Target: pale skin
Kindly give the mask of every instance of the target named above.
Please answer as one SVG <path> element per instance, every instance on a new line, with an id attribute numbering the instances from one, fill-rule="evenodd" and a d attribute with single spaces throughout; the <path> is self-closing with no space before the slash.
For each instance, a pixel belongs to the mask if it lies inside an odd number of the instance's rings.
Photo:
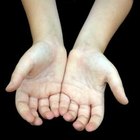
<path id="1" fill-rule="evenodd" d="M 66 62 L 66 51 L 64 47 L 60 23 L 58 16 L 55 0 L 22 0 L 22 2 L 28 17 L 32 35 L 33 39 L 33 44 L 29 50 L 22 56 L 14 71 L 12 75 L 11 81 L 7 87 L 6 90 L 9 92 L 17 90 L 16 93 L 16 106 L 19 113 L 25 120 L 33 125 L 41 125 L 43 121 L 39 114 L 45 119 L 51 119 L 59 116 L 59 99 L 61 87 L 62 82 L 64 74 Z"/>
<path id="2" fill-rule="evenodd" d="M 55 2 L 54 0 L 22 0 L 29 22 L 33 39 L 33 45 L 21 58 L 14 71 L 10 82 L 6 89 L 9 93 L 16 90 L 16 106 L 19 113 L 26 121 L 34 125 L 42 125 L 42 119 L 39 114 L 46 119 L 51 119 L 60 115 L 67 121 L 73 121 L 74 128 L 79 131 L 85 130 L 89 132 L 96 130 L 100 125 L 104 116 L 104 93 L 106 84 L 109 84 L 112 92 L 117 100 L 122 104 L 127 105 L 128 100 L 125 94 L 122 82 L 118 72 L 114 65 L 105 57 L 103 53 L 112 37 L 131 9 L 132 4 L 132 0 L 96 0 L 81 30 L 73 48 L 67 58 L 62 36 L 61 28 Z"/>

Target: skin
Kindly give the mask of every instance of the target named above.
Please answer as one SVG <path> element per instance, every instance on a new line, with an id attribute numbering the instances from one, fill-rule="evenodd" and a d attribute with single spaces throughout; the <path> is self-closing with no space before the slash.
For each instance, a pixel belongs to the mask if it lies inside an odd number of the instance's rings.
<path id="1" fill-rule="evenodd" d="M 41 125 L 43 121 L 42 117 L 49 120 L 60 115 L 59 112 L 59 102 L 61 86 L 64 74 L 65 67 L 67 58 L 66 57 L 66 51 L 64 47 L 60 23 L 58 16 L 55 0 L 22 0 L 23 5 L 27 15 L 29 22 L 33 39 L 33 44 L 27 52 L 22 56 L 17 65 L 12 75 L 11 80 L 9 84 L 6 88 L 6 91 L 11 92 L 16 90 L 16 107 L 18 111 L 22 118 L 33 125 Z"/>
<path id="2" fill-rule="evenodd" d="M 73 49 L 70 53 L 68 58 L 66 70 L 62 87 L 61 97 L 60 104 L 60 113 L 66 121 L 74 121 L 73 125 L 76 130 L 81 131 L 85 129 L 89 132 L 96 130 L 100 125 L 103 119 L 104 115 L 104 93 L 106 85 L 108 83 L 116 99 L 122 104 L 126 105 L 129 102 L 125 94 L 121 79 L 117 70 L 113 64 L 105 57 L 103 53 L 112 37 L 123 21 L 129 12 L 131 8 L 132 4 L 132 0 L 100 0 L 96 0 L 82 28 L 76 41 Z"/>
<path id="3" fill-rule="evenodd" d="M 76 130 L 81 131 L 85 129 L 89 132 L 96 130 L 100 125 L 104 116 L 104 93 L 106 85 L 108 83 L 116 99 L 122 104 L 127 104 L 128 100 L 125 94 L 122 82 L 118 72 L 114 65 L 105 57 L 103 53 L 112 37 L 131 9 L 132 4 L 132 0 L 96 0 L 81 30 L 73 48 L 67 58 L 62 36 L 61 28 L 56 7 L 55 0 L 22 0 L 29 22 L 33 39 L 33 46 L 22 56 L 13 73 L 9 84 L 6 88 L 6 91 L 11 92 L 16 90 L 16 106 L 19 113 L 26 121 L 34 125 L 42 125 L 42 119 L 39 114 L 46 119 L 51 119 L 60 115 L 67 121 L 73 121 L 73 126 Z"/>

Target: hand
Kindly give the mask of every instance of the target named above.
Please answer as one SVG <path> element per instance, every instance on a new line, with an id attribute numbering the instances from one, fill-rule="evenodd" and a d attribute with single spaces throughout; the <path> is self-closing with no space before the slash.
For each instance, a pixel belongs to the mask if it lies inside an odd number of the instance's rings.
<path id="1" fill-rule="evenodd" d="M 60 113 L 64 118 L 67 121 L 74 121 L 73 125 L 76 130 L 81 131 L 85 129 L 88 131 L 92 131 L 98 128 L 102 121 L 104 116 L 104 93 L 107 82 L 108 83 L 114 95 L 119 102 L 123 104 L 127 104 L 128 103 L 120 77 L 117 70 L 111 62 L 101 53 L 92 49 L 82 51 L 82 50 L 75 49 L 70 52 L 70 53 L 67 64 L 64 80 L 62 86 L 61 96 L 60 101 Z"/>
<path id="2" fill-rule="evenodd" d="M 16 106 L 19 113 L 26 121 L 34 125 L 40 125 L 42 124 L 42 120 L 38 113 L 40 113 L 43 118 L 48 119 L 59 116 L 59 110 L 58 112 L 59 103 L 59 99 L 61 87 L 61 85 L 63 78 L 66 61 L 66 53 L 65 49 L 57 44 L 53 44 L 44 42 L 40 42 L 33 45 L 21 58 L 14 71 L 10 82 L 6 89 L 9 93 L 10 92 L 17 90 L 16 93 Z"/>

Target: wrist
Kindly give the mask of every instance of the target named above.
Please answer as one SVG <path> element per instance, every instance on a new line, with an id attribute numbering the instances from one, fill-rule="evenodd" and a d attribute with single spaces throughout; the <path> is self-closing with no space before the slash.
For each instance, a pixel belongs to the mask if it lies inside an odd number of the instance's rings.
<path id="1" fill-rule="evenodd" d="M 96 30 L 95 29 L 93 33 L 93 31 L 88 29 L 86 30 L 87 29 L 82 29 L 78 37 L 77 38 L 77 39 L 74 46 L 76 48 L 80 48 L 78 47 L 82 48 L 93 49 L 99 51 L 103 53 L 105 50 L 108 44 L 109 40 L 106 36 L 100 36 L 98 35 L 98 31 Z"/>
<path id="2" fill-rule="evenodd" d="M 48 37 L 42 37 L 41 39 L 41 37 L 34 39 L 33 40 L 33 44 L 35 44 L 39 42 L 47 43 L 48 44 L 52 45 L 56 47 L 64 47 L 64 43 L 62 38 L 60 38 L 53 36 L 54 37 L 50 36 L 46 36 Z"/>
<path id="3" fill-rule="evenodd" d="M 104 53 L 104 52 L 106 48 L 106 44 L 102 45 L 100 42 L 92 40 L 92 41 L 81 39 L 79 41 L 78 39 L 75 43 L 74 47 L 73 48 L 78 50 L 85 51 L 91 50 L 95 52 L 97 52 Z"/>

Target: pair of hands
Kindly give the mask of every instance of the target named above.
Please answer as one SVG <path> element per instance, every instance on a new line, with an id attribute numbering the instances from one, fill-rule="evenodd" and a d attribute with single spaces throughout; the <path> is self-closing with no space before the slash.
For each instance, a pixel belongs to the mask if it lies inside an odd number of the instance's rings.
<path id="1" fill-rule="evenodd" d="M 15 100 L 17 109 L 22 118 L 28 122 L 33 125 L 41 125 L 43 122 L 42 118 L 50 120 L 61 115 L 67 121 L 73 121 L 73 126 L 76 130 L 81 131 L 85 129 L 90 132 L 98 128 L 102 121 L 104 116 L 104 93 L 107 82 L 109 84 L 112 91 L 118 101 L 123 104 L 127 104 L 128 102 L 127 98 L 126 98 L 121 80 L 117 71 L 113 64 L 100 52 L 96 51 L 92 49 L 73 49 L 67 57 L 65 48 L 53 43 L 47 42 L 39 42 L 35 44 L 22 56 L 13 73 L 9 84 L 6 88 L 6 91 L 11 92 L 16 91 L 16 98 Z"/>

